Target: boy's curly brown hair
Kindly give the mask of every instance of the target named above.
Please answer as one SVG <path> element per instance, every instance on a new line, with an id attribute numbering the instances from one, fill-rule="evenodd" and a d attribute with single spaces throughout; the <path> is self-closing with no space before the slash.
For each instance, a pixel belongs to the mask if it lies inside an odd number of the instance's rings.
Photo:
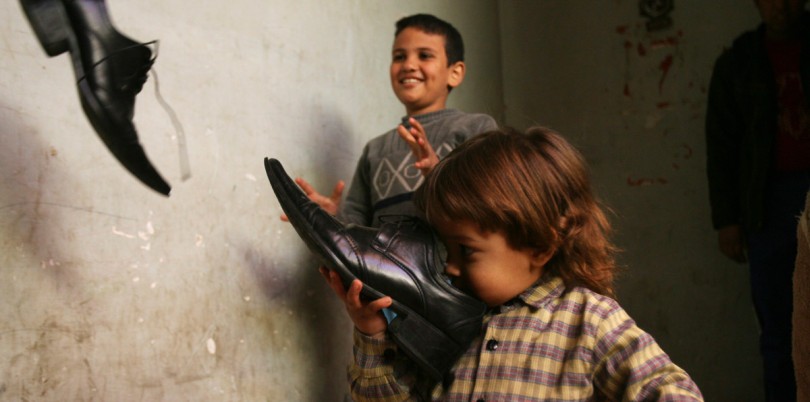
<path id="1" fill-rule="evenodd" d="M 581 153 L 555 131 L 542 127 L 532 127 L 524 133 L 510 128 L 484 133 L 465 142 L 443 159 L 426 178 L 425 182 L 416 192 L 414 202 L 425 214 L 428 221 L 447 220 L 463 220 L 476 223 L 484 232 L 502 232 L 512 248 L 545 251 L 554 250 L 554 255 L 546 265 L 546 275 L 560 276 L 568 286 L 582 286 L 604 295 L 615 297 L 613 286 L 616 248 L 609 240 L 611 227 L 602 208 L 592 192 L 586 163 Z"/>

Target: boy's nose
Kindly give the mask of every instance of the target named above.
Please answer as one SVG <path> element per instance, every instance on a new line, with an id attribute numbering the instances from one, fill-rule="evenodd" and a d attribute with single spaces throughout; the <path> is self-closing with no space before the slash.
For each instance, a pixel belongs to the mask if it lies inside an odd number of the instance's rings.
<path id="1" fill-rule="evenodd" d="M 459 265 L 454 262 L 450 259 L 448 258 L 446 262 L 445 270 L 445 274 L 450 277 L 458 277 L 460 274 Z"/>
<path id="2" fill-rule="evenodd" d="M 404 61 L 403 65 L 403 69 L 408 70 L 414 70 L 416 67 L 416 58 L 412 56 L 408 56 Z"/>

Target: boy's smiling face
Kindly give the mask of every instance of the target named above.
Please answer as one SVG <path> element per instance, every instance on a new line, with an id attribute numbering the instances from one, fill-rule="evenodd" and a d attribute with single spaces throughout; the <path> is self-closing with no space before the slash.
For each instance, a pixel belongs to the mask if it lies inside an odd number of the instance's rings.
<path id="1" fill-rule="evenodd" d="M 482 232 L 475 223 L 467 221 L 442 221 L 432 223 L 447 247 L 447 266 L 445 272 L 456 287 L 477 297 L 490 306 L 498 306 L 516 297 L 540 279 L 545 264 L 553 253 L 541 253 L 535 250 L 527 249 L 518 250 L 509 245 L 503 233 L 497 232 Z"/>
<path id="2" fill-rule="evenodd" d="M 448 87 L 456 87 L 463 81 L 465 67 L 464 63 L 460 61 L 448 66 L 445 48 L 445 39 L 442 35 L 426 33 L 416 28 L 410 27 L 401 31 L 396 37 L 393 45 L 392 60 L 390 67 L 390 77 L 393 90 L 397 97 L 405 106 L 408 115 L 417 115 L 444 109 L 449 92 Z"/>

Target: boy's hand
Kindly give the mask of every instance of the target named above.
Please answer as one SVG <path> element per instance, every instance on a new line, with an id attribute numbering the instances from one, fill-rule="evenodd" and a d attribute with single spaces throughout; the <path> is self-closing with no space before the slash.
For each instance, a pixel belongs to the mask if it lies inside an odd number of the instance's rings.
<path id="1" fill-rule="evenodd" d="M 323 196 L 319 193 L 306 181 L 302 178 L 296 178 L 295 181 L 301 188 L 304 191 L 308 198 L 317 204 L 328 213 L 333 216 L 337 214 L 345 184 L 342 180 L 337 182 L 330 197 Z M 285 213 L 281 215 L 281 220 L 288 222 L 288 218 Z"/>
<path id="2" fill-rule="evenodd" d="M 739 263 L 743 263 L 747 262 L 743 229 L 741 225 L 729 225 L 718 230 L 718 241 L 721 252 L 729 258 Z"/>
<path id="3" fill-rule="evenodd" d="M 383 337 L 388 323 L 380 311 L 383 309 L 392 305 L 392 299 L 387 296 L 368 302 L 360 300 L 360 294 L 363 285 L 361 281 L 356 279 L 352 282 L 348 290 L 345 290 L 338 274 L 325 267 L 320 267 L 319 271 L 339 298 L 344 302 L 347 311 L 357 330 L 364 334 L 375 338 L 379 338 Z"/>
<path id="4" fill-rule="evenodd" d="M 413 166 L 421 171 L 423 175 L 427 175 L 439 161 L 439 160 L 432 146 L 427 139 L 424 129 L 418 121 L 411 117 L 408 121 L 410 125 L 410 129 L 401 124 L 397 127 L 397 131 L 400 137 L 408 144 L 412 151 L 416 160 Z"/>

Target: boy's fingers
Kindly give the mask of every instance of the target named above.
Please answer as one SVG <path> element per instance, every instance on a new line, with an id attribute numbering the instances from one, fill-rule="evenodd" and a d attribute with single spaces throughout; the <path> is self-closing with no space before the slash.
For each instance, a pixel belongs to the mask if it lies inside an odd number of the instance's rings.
<path id="1" fill-rule="evenodd" d="M 369 306 L 372 310 L 376 312 L 383 309 L 388 307 L 391 306 L 392 302 L 393 302 L 392 298 L 388 296 L 384 296 L 370 303 Z"/>
<path id="2" fill-rule="evenodd" d="M 397 132 L 400 137 L 410 145 L 414 143 L 415 140 L 412 133 L 406 128 L 402 125 L 400 124 L 397 128 Z"/>
<path id="3" fill-rule="evenodd" d="M 314 193 L 318 194 L 317 193 L 314 188 L 314 187 L 310 185 L 307 181 L 300 177 L 295 179 L 295 181 L 299 186 L 304 191 L 307 196 L 309 196 Z"/>
<path id="4" fill-rule="evenodd" d="M 411 126 L 421 132 L 424 132 L 424 130 L 421 124 L 418 120 L 412 117 L 408 119 Z"/>
<path id="5" fill-rule="evenodd" d="M 360 300 L 360 295 L 363 285 L 361 281 L 357 279 L 352 281 L 346 295 L 347 304 L 352 308 L 357 309 L 362 308 L 362 303 Z"/>
<path id="6" fill-rule="evenodd" d="M 339 277 L 335 272 L 330 270 L 323 266 L 319 268 L 319 271 L 324 278 L 328 284 L 338 296 L 341 299 L 346 299 L 346 292 L 343 287 L 342 283 Z"/>
<path id="7" fill-rule="evenodd" d="M 337 183 L 330 198 L 334 201 L 340 200 L 345 186 L 345 182 L 341 180 L 337 182 Z"/>

